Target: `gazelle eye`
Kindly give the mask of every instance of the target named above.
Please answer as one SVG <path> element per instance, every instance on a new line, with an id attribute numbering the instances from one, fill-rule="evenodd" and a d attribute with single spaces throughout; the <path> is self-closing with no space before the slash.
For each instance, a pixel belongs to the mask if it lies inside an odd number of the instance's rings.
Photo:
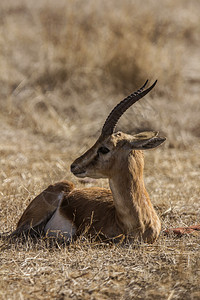
<path id="1" fill-rule="evenodd" d="M 104 147 L 100 147 L 97 152 L 98 153 L 107 154 L 110 150 L 108 148 Z"/>

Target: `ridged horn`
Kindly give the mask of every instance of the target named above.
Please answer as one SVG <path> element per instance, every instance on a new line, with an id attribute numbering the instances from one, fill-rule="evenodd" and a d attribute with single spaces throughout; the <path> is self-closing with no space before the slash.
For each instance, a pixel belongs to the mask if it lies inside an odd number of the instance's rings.
<path id="1" fill-rule="evenodd" d="M 102 135 L 110 135 L 113 133 L 117 123 L 120 118 L 126 110 L 136 102 L 143 97 L 153 89 L 157 82 L 157 79 L 148 89 L 144 90 L 144 89 L 148 82 L 148 79 L 143 86 L 135 92 L 130 95 L 117 104 L 108 116 L 103 126 L 102 131 Z"/>

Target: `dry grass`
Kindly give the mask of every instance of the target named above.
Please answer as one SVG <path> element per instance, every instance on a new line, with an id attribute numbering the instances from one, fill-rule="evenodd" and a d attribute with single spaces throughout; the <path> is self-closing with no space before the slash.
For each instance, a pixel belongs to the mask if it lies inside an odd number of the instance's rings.
<path id="1" fill-rule="evenodd" d="M 200 111 L 199 90 L 200 76 L 198 47 L 200 34 L 199 1 L 152 1 L 120 1 L 41 1 L 23 0 L 15 1 L 8 0 L 0 2 L 0 81 L 1 85 L 0 98 L 0 158 L 1 164 L 0 179 L 1 183 L 0 192 L 1 232 L 13 229 L 21 214 L 31 199 L 50 183 L 64 179 L 72 180 L 79 186 L 100 186 L 107 187 L 107 182 L 103 180 L 96 181 L 92 180 L 79 181 L 69 173 L 69 164 L 90 145 L 95 141 L 106 115 L 114 104 L 143 83 L 148 78 L 152 81 L 158 77 L 158 84 L 153 92 L 133 108 L 129 110 L 119 123 L 118 128 L 130 133 L 145 129 L 159 130 L 168 137 L 164 147 L 146 153 L 145 179 L 148 190 L 162 220 L 163 228 L 171 226 L 187 225 L 199 223 L 200 168 L 199 153 L 200 122 L 199 115 Z M 91 243 L 84 239 L 65 247 L 48 247 L 45 241 L 21 243 L 1 248 L 0 281 L 0 299 L 200 299 L 200 268 L 199 253 L 200 249 L 199 236 L 192 236 L 179 239 L 162 235 L 154 245 L 108 245 Z"/>

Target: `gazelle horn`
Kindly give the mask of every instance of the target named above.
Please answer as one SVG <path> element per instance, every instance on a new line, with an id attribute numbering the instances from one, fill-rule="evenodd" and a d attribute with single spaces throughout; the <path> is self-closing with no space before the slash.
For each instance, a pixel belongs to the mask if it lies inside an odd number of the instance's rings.
<path id="1" fill-rule="evenodd" d="M 143 86 L 135 92 L 130 95 L 116 105 L 107 118 L 103 126 L 102 131 L 102 135 L 105 136 L 110 135 L 113 133 L 117 123 L 120 118 L 126 110 L 136 102 L 143 97 L 153 89 L 157 82 L 157 79 L 148 89 L 144 90 L 144 89 L 148 82 L 148 79 Z"/>

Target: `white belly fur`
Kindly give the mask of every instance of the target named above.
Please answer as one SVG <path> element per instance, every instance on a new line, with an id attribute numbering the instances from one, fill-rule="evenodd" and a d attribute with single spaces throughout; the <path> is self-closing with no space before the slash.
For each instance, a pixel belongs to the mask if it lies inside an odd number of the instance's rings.
<path id="1" fill-rule="evenodd" d="M 48 236 L 59 237 L 61 236 L 67 239 L 72 239 L 72 238 L 76 231 L 76 228 L 74 224 L 69 220 L 65 217 L 60 214 L 59 207 L 58 207 L 56 211 L 48 222 L 45 227 L 45 232 L 47 235 Z"/>

